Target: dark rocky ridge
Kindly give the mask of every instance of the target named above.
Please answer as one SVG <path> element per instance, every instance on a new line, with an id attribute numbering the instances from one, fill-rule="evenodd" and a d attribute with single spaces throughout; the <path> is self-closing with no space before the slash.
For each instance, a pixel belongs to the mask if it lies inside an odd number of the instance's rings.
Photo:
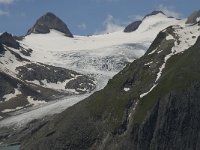
<path id="1" fill-rule="evenodd" d="M 12 35 L 6 32 L 1 35 L 0 36 L 0 43 L 5 45 L 9 47 L 16 48 L 14 49 L 19 49 L 20 45 L 19 46 L 19 42 L 18 42 L 14 39 Z"/>
<path id="2" fill-rule="evenodd" d="M 48 12 L 48 13 L 38 19 L 35 24 L 32 28 L 28 30 L 27 35 L 32 34 L 30 33 L 43 34 L 49 33 L 51 29 L 54 29 L 63 33 L 68 37 L 73 37 L 72 33 L 70 31 L 65 23 L 55 15 L 52 13 Z"/>
<path id="3" fill-rule="evenodd" d="M 196 11 L 191 14 L 188 18 L 186 22 L 186 24 L 193 24 L 197 23 L 197 19 L 198 17 L 200 22 L 200 10 L 198 11 Z"/>
<path id="4" fill-rule="evenodd" d="M 0 43 L 0 55 L 1 53 L 0 58 L 3 54 L 4 55 L 5 50 L 1 42 Z"/>
<path id="5" fill-rule="evenodd" d="M 124 30 L 124 32 L 129 32 L 127 33 L 132 32 L 138 29 L 138 28 L 142 22 L 143 21 L 136 21 L 132 23 L 127 26 Z"/>
<path id="6" fill-rule="evenodd" d="M 144 18 L 155 15 L 160 14 L 167 15 L 161 11 L 155 11 L 151 12 L 151 13 L 146 15 Z"/>

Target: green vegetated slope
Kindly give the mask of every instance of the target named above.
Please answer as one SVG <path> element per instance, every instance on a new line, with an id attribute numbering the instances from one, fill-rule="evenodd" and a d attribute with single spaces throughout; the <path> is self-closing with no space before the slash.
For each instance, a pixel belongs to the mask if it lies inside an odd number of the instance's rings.
<path id="1" fill-rule="evenodd" d="M 38 150 L 48 149 L 50 150 L 71 149 L 75 150 L 82 149 L 134 149 L 138 150 L 159 149 L 200 149 L 200 140 L 198 136 L 200 133 L 200 128 L 199 124 L 200 118 L 200 66 L 200 37 L 195 44 L 183 53 L 175 54 L 168 60 L 160 78 L 156 81 L 157 75 L 161 66 L 163 65 L 166 55 L 170 54 L 175 42 L 178 38 L 174 32 L 173 27 L 169 27 L 165 31 L 161 31 L 145 55 L 128 66 L 113 78 L 103 90 L 95 93 L 90 97 L 68 109 L 54 118 L 54 119 L 41 128 L 38 132 L 33 133 L 27 137 L 21 145 L 21 149 Z M 145 96 L 140 99 L 140 95 L 150 90 L 154 84 L 158 84 L 155 88 Z M 167 35 L 173 35 L 174 39 L 166 40 Z"/>

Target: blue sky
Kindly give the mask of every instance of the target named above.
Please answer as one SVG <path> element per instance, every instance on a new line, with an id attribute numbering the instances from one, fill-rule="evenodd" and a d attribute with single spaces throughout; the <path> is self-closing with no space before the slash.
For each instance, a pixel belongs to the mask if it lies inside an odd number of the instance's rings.
<path id="1" fill-rule="evenodd" d="M 195 10 L 200 10 L 200 0 L 0 0 L 0 32 L 6 31 L 12 33 L 16 35 L 24 35 L 27 31 L 35 22 L 38 18 L 47 12 L 52 12 L 61 18 L 68 26 L 72 33 L 80 35 L 87 35 L 96 33 L 107 32 L 111 30 L 115 30 L 121 28 L 121 26 L 124 26 L 133 21 L 138 19 L 154 10 L 161 10 L 165 11 L 168 15 L 172 15 L 181 18 L 187 17 L 190 14 Z"/>

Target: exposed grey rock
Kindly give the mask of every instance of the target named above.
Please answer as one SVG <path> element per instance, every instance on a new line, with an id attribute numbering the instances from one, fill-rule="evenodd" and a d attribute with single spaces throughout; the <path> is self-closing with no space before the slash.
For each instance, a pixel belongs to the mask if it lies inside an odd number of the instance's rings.
<path id="1" fill-rule="evenodd" d="M 67 89 L 74 89 L 81 94 L 92 91 L 95 88 L 94 79 L 84 75 L 82 75 L 74 71 L 58 67 L 47 65 L 41 64 L 37 64 L 31 63 L 33 64 L 28 64 L 24 66 L 21 66 L 16 69 L 19 73 L 18 72 L 18 77 L 23 80 L 28 81 L 32 81 L 36 80 L 39 81 L 41 86 L 43 85 L 43 82 L 41 81 L 46 80 L 47 82 L 48 83 L 54 83 L 63 82 L 67 80 L 72 80 L 68 82 L 65 87 Z"/>
<path id="2" fill-rule="evenodd" d="M 191 14 L 188 18 L 186 22 L 186 24 L 194 24 L 198 22 L 199 21 L 200 21 L 200 10 L 198 11 L 196 11 Z M 199 20 L 197 20 L 198 18 Z"/>
<path id="3" fill-rule="evenodd" d="M 60 19 L 55 15 L 52 13 L 48 12 L 48 13 L 38 19 L 35 24 L 32 28 L 28 30 L 27 35 L 28 35 L 32 33 L 40 34 L 44 34 L 49 33 L 51 29 L 54 29 L 63 33 L 68 37 L 73 37 L 72 33 L 69 30 L 66 24 Z"/>
<path id="4" fill-rule="evenodd" d="M 142 22 L 143 21 L 136 21 L 132 23 L 127 26 L 124 30 L 124 32 L 132 32 L 138 29 L 138 28 Z"/>
<path id="5" fill-rule="evenodd" d="M 0 58 L 5 52 L 5 50 L 1 42 L 0 43 L 0 55 L 1 53 Z"/>
<path id="6" fill-rule="evenodd" d="M 27 100 L 27 96 L 31 96 L 33 98 L 37 100 L 44 100 L 49 101 L 56 98 L 52 95 L 60 96 L 65 94 L 49 89 L 43 88 L 39 86 L 34 85 L 34 86 L 30 84 L 17 79 L 5 73 L 1 72 L 0 73 L 0 111 L 4 110 L 5 109 L 14 109 L 17 107 L 24 107 L 29 104 Z M 8 101 L 5 101 L 5 100 L 4 96 L 8 94 L 13 94 L 15 93 L 15 89 L 17 89 L 22 93 L 12 98 Z M 1 114 L 2 118 L 3 117 L 7 114 Z"/>
<path id="7" fill-rule="evenodd" d="M 0 36 L 0 41 L 1 43 L 6 45 L 6 46 L 14 48 L 19 49 L 20 46 L 18 42 L 14 39 L 12 35 L 6 32 L 1 35 Z"/>
<path id="8" fill-rule="evenodd" d="M 151 12 L 151 13 L 146 15 L 144 18 L 155 15 L 159 14 L 159 13 L 164 15 L 166 14 L 161 11 L 155 11 Z"/>
<path id="9" fill-rule="evenodd" d="M 141 23 L 142 25 L 142 21 L 147 17 L 159 14 L 159 13 L 165 15 L 162 11 L 154 11 L 144 17 L 142 20 L 135 21 L 128 25 L 124 30 L 124 32 L 128 32 L 126 33 L 132 32 L 138 29 L 140 25 Z"/>
<path id="10" fill-rule="evenodd" d="M 26 56 L 31 56 L 31 55 L 33 51 L 32 49 L 25 49 L 21 47 L 20 52 L 21 53 Z"/>

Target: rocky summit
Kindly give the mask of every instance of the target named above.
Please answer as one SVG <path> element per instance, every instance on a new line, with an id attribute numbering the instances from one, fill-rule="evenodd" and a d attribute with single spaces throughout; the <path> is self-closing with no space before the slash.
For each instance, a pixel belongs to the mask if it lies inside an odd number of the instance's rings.
<path id="1" fill-rule="evenodd" d="M 27 35 L 32 34 L 30 33 L 43 34 L 50 33 L 50 30 L 53 29 L 63 33 L 68 37 L 73 37 L 72 33 L 70 31 L 65 23 L 55 15 L 52 13 L 49 12 L 47 13 L 43 16 L 38 19 L 35 24 L 32 28 L 28 30 Z"/>
<path id="2" fill-rule="evenodd" d="M 12 35 L 6 32 L 1 35 L 0 36 L 0 42 L 3 44 L 8 45 L 6 46 L 12 47 L 18 49 L 20 45 L 19 46 L 19 42 L 18 42 L 14 39 Z"/>
<path id="3" fill-rule="evenodd" d="M 132 32 L 138 29 L 138 28 L 142 22 L 143 21 L 136 21 L 132 23 L 127 26 L 124 30 L 124 32 Z"/>
<path id="4" fill-rule="evenodd" d="M 188 24 L 192 24 L 196 23 L 200 21 L 200 10 L 198 11 L 196 11 L 191 14 L 188 18 L 186 22 Z"/>

